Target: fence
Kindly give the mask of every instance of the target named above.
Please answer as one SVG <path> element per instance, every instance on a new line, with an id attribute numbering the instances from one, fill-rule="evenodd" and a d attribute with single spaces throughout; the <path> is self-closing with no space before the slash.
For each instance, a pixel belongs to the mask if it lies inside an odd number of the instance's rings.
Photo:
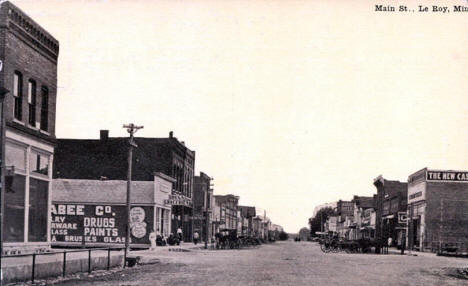
<path id="1" fill-rule="evenodd" d="M 2 263 L 8 264 L 9 263 L 5 263 L 7 259 L 24 257 L 31 257 L 31 282 L 34 283 L 36 276 L 36 268 L 37 264 L 36 257 L 41 256 L 62 255 L 62 276 L 65 277 L 67 273 L 67 255 L 71 253 L 86 252 L 88 253 L 87 262 L 87 272 L 91 273 L 93 269 L 92 264 L 92 251 L 107 251 L 107 262 L 106 269 L 109 270 L 111 263 L 111 251 L 119 251 L 124 250 L 124 260 L 123 267 L 125 267 L 127 259 L 127 249 L 124 247 L 114 247 L 112 248 L 102 248 L 82 249 L 78 249 L 59 251 L 39 253 L 9 255 L 1 257 Z"/>

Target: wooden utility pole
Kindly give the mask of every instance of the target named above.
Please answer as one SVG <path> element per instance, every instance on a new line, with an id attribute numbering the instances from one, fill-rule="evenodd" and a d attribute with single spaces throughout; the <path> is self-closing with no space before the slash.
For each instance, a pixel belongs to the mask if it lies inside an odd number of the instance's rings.
<path id="1" fill-rule="evenodd" d="M 132 166 L 133 148 L 136 148 L 137 146 L 134 141 L 134 133 L 140 129 L 145 128 L 142 126 L 137 126 L 132 123 L 127 125 L 123 125 L 123 128 L 126 128 L 128 133 L 130 134 L 129 143 L 128 161 L 127 184 L 126 208 L 127 212 L 127 225 L 126 229 L 125 250 L 127 254 L 129 250 L 130 238 L 130 229 L 131 221 L 130 217 L 131 203 L 131 192 L 132 170 Z"/>

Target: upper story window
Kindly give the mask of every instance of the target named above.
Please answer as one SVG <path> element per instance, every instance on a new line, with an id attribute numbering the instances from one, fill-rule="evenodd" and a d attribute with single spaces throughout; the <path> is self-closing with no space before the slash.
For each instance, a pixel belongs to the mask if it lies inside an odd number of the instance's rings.
<path id="1" fill-rule="evenodd" d="M 28 99 L 29 113 L 29 117 L 28 122 L 30 126 L 36 126 L 36 82 L 33 80 L 29 80 L 28 83 Z"/>
<path id="2" fill-rule="evenodd" d="M 390 211 L 391 213 L 395 213 L 398 212 L 399 208 L 399 205 L 398 198 L 393 198 L 391 201 Z"/>
<path id="3" fill-rule="evenodd" d="M 385 201 L 383 204 L 383 214 L 385 215 L 389 213 L 390 211 L 390 201 Z"/>
<path id="4" fill-rule="evenodd" d="M 13 82 L 13 86 L 14 106 L 14 118 L 18 120 L 22 120 L 22 75 L 19 71 L 14 73 Z"/>
<path id="5" fill-rule="evenodd" d="M 48 127 L 49 107 L 49 92 L 47 87 L 46 86 L 42 86 L 41 91 L 41 95 L 42 99 L 41 104 L 41 114 L 40 129 L 46 131 L 48 131 Z"/>

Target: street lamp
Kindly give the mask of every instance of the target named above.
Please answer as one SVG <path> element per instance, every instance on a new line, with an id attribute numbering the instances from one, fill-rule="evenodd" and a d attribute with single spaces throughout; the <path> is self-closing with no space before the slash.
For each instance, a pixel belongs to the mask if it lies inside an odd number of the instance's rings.
<path id="1" fill-rule="evenodd" d="M 0 141 L 1 149 L 0 147 L 1 152 L 0 157 L 0 198 L 0 257 L 3 252 L 3 226 L 4 198 L 5 180 L 5 176 L 4 172 L 5 168 L 5 128 L 4 105 L 4 101 L 5 97 L 9 90 L 3 87 L 0 87 Z"/>

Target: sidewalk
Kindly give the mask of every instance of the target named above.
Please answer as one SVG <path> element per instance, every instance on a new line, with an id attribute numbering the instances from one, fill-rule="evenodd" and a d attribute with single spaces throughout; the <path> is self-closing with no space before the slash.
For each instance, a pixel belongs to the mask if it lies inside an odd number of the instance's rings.
<path id="1" fill-rule="evenodd" d="M 435 257 L 437 256 L 436 253 L 428 252 L 421 252 L 413 250 L 411 252 L 407 249 L 406 248 L 403 255 L 407 255 L 407 256 L 411 254 L 412 256 L 431 257 Z M 397 247 L 392 247 L 388 249 L 388 254 L 391 255 L 401 255 L 401 250 L 396 248 Z"/>
<path id="2" fill-rule="evenodd" d="M 30 256 L 12 257 L 4 256 L 1 260 L 1 266 L 3 277 L 2 283 L 21 282 L 30 281 L 32 277 L 32 255 Z M 36 255 L 35 262 L 34 275 L 35 279 L 63 276 L 63 250 L 54 249 L 53 253 L 44 255 Z M 87 272 L 89 268 L 88 259 L 89 261 L 89 254 L 86 250 L 85 252 L 71 252 L 67 253 L 66 258 L 65 273 L 69 274 L 81 272 Z M 106 269 L 108 264 L 108 254 L 107 250 L 95 250 L 91 252 L 91 270 Z M 115 250 L 110 252 L 109 268 L 123 265 L 123 259 L 124 255 L 123 251 L 119 251 Z"/>
<path id="3" fill-rule="evenodd" d="M 196 245 L 191 242 L 186 242 L 179 245 L 169 246 L 171 245 L 163 246 L 157 246 L 155 250 L 145 250 L 131 251 L 128 255 L 129 258 L 136 258 L 140 264 L 150 264 L 157 263 L 161 262 L 161 258 L 166 259 L 173 255 L 169 252 L 188 252 L 200 250 L 205 250 L 205 246 L 204 243 L 199 243 Z M 208 245 L 207 251 L 211 249 L 211 244 Z"/>

